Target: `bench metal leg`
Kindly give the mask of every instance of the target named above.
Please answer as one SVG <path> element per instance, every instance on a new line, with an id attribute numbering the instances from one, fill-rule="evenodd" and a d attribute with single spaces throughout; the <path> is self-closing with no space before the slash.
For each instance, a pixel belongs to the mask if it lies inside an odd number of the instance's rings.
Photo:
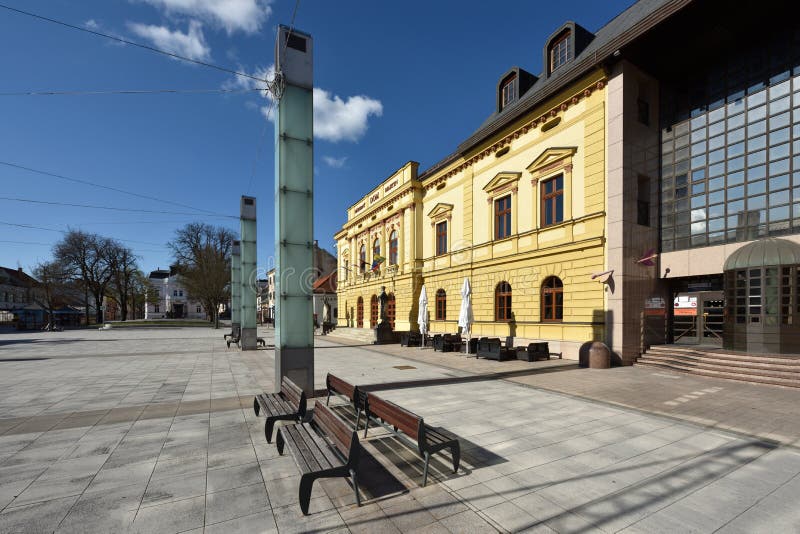
<path id="1" fill-rule="evenodd" d="M 279 430 L 277 435 L 276 438 L 276 444 L 279 455 L 283 456 L 284 444 L 284 439 L 280 430 Z"/>
<path id="2" fill-rule="evenodd" d="M 357 431 L 359 427 L 360 421 L 361 409 L 360 407 L 356 409 L 356 413 L 355 430 Z"/>
<path id="3" fill-rule="evenodd" d="M 428 470 L 430 457 L 430 453 L 426 452 L 424 454 L 424 461 L 423 480 L 422 487 L 426 486 L 428 474 Z"/>
<path id="4" fill-rule="evenodd" d="M 254 397 L 253 406 L 255 414 L 258 418 L 260 411 L 260 406 L 256 397 Z"/>
<path id="5" fill-rule="evenodd" d="M 265 423 L 265 435 L 267 443 L 271 443 L 271 439 L 272 433 L 275 423 L 278 419 L 274 417 L 267 417 Z"/>
<path id="6" fill-rule="evenodd" d="M 456 442 L 451 448 L 451 453 L 453 460 L 453 473 L 457 473 L 460 463 L 460 443 Z"/>
<path id="7" fill-rule="evenodd" d="M 316 477 L 312 473 L 301 475 L 299 490 L 299 498 L 301 510 L 304 515 L 308 515 L 309 504 L 313 483 Z"/>
<path id="8" fill-rule="evenodd" d="M 361 502 L 360 498 L 359 489 L 356 470 L 350 468 L 350 474 L 353 484 L 357 506 L 361 507 Z"/>

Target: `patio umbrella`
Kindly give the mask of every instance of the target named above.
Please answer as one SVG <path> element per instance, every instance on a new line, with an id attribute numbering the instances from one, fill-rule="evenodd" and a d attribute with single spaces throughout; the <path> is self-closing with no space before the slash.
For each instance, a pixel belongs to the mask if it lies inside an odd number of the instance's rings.
<path id="1" fill-rule="evenodd" d="M 424 340 L 428 330 L 428 317 L 427 310 L 428 304 L 427 293 L 424 285 L 423 284 L 420 295 L 418 308 L 419 308 L 417 320 L 422 337 L 421 348 L 424 348 Z"/>
<path id="2" fill-rule="evenodd" d="M 462 328 L 462 333 L 467 331 L 467 353 L 469 350 L 469 342 L 471 331 L 471 326 L 474 320 L 471 302 L 471 288 L 468 278 L 465 278 L 461 291 L 462 299 L 458 322 L 458 326 Z"/>

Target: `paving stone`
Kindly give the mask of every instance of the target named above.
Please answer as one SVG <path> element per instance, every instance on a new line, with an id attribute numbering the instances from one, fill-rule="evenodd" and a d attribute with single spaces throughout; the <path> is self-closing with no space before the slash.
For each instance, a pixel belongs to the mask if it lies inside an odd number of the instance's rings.
<path id="1" fill-rule="evenodd" d="M 261 483 L 219 492 L 211 493 L 206 496 L 206 523 L 213 524 L 249 515 L 269 509 L 270 503 L 263 484 Z"/>
<path id="2" fill-rule="evenodd" d="M 55 499 L 17 507 L 8 507 L 0 513 L 0 532 L 53 532 L 61 522 L 78 499 L 77 495 L 63 498 Z"/>
<path id="3" fill-rule="evenodd" d="M 467 532 L 476 534 L 483 533 L 495 533 L 499 531 L 492 526 L 471 509 L 442 519 L 440 523 L 452 533 L 463 533 Z"/>
<path id="4" fill-rule="evenodd" d="M 96 475 L 85 491 L 92 492 L 104 491 L 115 488 L 137 484 L 138 485 L 146 485 L 152 474 L 154 468 L 157 462 L 154 459 L 149 461 L 126 465 L 119 467 L 103 467 Z"/>
<path id="5" fill-rule="evenodd" d="M 263 483 L 260 467 L 258 463 L 253 463 L 218 469 L 209 469 L 207 472 L 207 482 L 208 492 L 210 493 L 258 483 Z"/>
<path id="6" fill-rule="evenodd" d="M 207 534 L 231 534 L 235 533 L 250 534 L 273 534 L 278 532 L 277 526 L 275 520 L 271 511 L 265 511 L 210 525 L 206 524 L 204 532 Z"/>
<path id="7" fill-rule="evenodd" d="M 189 456 L 191 457 L 172 459 L 158 459 L 150 480 L 157 480 L 162 478 L 205 473 L 207 468 L 207 459 L 202 456 Z"/>
<path id="8" fill-rule="evenodd" d="M 95 475 L 89 475 L 75 478 L 71 477 L 35 481 L 31 484 L 14 500 L 13 505 L 16 506 L 68 497 L 81 495 L 93 479 Z M 0 494 L 2 490 L 0 487 Z"/>
<path id="9" fill-rule="evenodd" d="M 205 502 L 205 495 L 154 506 L 144 507 L 138 511 L 131 527 L 131 531 L 144 534 L 157 533 L 176 533 L 203 526 L 204 522 Z"/>
<path id="10" fill-rule="evenodd" d="M 84 493 L 72 507 L 58 528 L 57 533 L 110 532 L 117 532 L 126 531 L 131 525 L 145 489 L 145 485 L 132 485 L 99 492 L 89 493 Z"/>
<path id="11" fill-rule="evenodd" d="M 141 505 L 143 507 L 158 505 L 199 496 L 204 496 L 206 493 L 206 475 L 204 472 L 199 474 L 189 475 L 184 475 L 157 479 L 159 480 L 150 480 L 142 500 Z"/>

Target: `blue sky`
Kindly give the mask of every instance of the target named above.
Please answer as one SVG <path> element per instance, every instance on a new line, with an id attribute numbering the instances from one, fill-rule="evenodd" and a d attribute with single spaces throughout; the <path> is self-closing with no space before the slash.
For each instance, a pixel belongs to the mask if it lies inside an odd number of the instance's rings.
<path id="1" fill-rule="evenodd" d="M 69 227 L 120 239 L 134 250 L 144 271 L 167 267 L 171 258 L 165 244 L 179 227 L 196 219 L 238 230 L 238 203 L 242 193 L 258 197 L 259 268 L 268 268 L 273 251 L 273 125 L 264 118 L 268 101 L 254 91 L 219 94 L 176 94 L 17 96 L 0 94 L 0 197 L 108 207 L 114 210 L 0 200 L 0 266 L 31 268 L 39 261 L 51 259 L 51 247 Z M 410 159 L 419 162 L 422 171 L 452 152 L 493 110 L 497 79 L 514 64 L 538 75 L 541 70 L 543 42 L 562 22 L 573 20 L 594 32 L 631 4 L 631 0 L 538 2 L 420 1 L 391 2 L 300 0 L 294 26 L 312 35 L 315 42 L 315 235 L 322 247 L 334 252 L 332 235 L 344 224 L 346 208 Z M 9 6 L 251 74 L 267 73 L 273 62 L 276 24 L 290 24 L 296 3 L 289 0 L 0 0 Z M 180 90 L 235 90 L 254 87 L 250 80 L 0 9 L 0 93 L 39 91 Z M 6 164 L 27 167 L 188 206 L 182 207 L 26 171 Z"/>

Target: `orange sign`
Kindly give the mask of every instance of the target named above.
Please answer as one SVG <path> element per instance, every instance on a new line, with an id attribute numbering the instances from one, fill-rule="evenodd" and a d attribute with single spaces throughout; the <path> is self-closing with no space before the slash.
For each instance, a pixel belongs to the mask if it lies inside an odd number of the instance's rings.
<path id="1" fill-rule="evenodd" d="M 695 308 L 675 308 L 674 311 L 674 315 L 677 316 L 696 316 L 697 314 L 697 309 Z"/>

